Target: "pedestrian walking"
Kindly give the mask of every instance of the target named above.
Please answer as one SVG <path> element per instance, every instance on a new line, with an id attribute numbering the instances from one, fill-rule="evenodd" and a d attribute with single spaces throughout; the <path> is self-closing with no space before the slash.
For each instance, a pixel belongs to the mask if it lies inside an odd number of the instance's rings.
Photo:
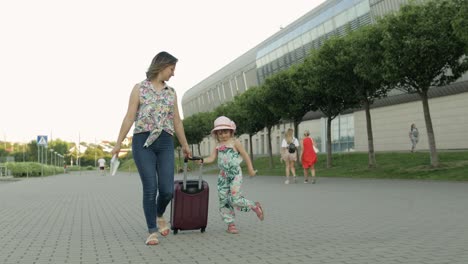
<path id="1" fill-rule="evenodd" d="M 99 169 L 101 175 L 104 175 L 105 170 L 105 166 L 106 162 L 104 158 L 100 157 L 102 158 L 98 159 L 97 163 L 98 161 L 98 165 Z"/>
<path id="2" fill-rule="evenodd" d="M 252 177 L 256 174 L 249 156 L 243 147 L 240 141 L 234 138 L 236 127 L 235 123 L 227 117 L 221 116 L 214 121 L 214 126 L 212 133 L 218 144 L 213 148 L 210 156 L 203 160 L 204 163 L 213 163 L 216 159 L 220 170 L 218 175 L 217 186 L 219 201 L 219 211 L 223 221 L 228 225 L 227 232 L 231 234 L 236 234 L 239 232 L 235 224 L 235 209 L 245 212 L 254 211 L 260 220 L 264 220 L 264 213 L 262 207 L 259 202 L 254 202 L 245 198 L 241 192 L 241 186 L 243 181 L 243 177 L 240 164 L 243 159 L 246 163 L 249 175 Z"/>
<path id="3" fill-rule="evenodd" d="M 315 168 L 314 166 L 317 161 L 317 155 L 315 150 L 315 146 L 314 142 L 312 138 L 310 138 L 310 133 L 307 129 L 304 132 L 304 137 L 302 141 L 301 152 L 301 159 L 302 165 L 304 172 L 304 183 L 308 183 L 309 181 L 308 176 L 311 175 L 312 179 L 311 183 L 314 184 L 316 183 L 316 175 Z"/>
<path id="4" fill-rule="evenodd" d="M 290 182 L 289 177 L 290 179 L 290 172 L 293 176 L 294 183 L 296 183 L 296 176 L 295 163 L 297 160 L 297 154 L 296 152 L 299 146 L 299 141 L 293 135 L 294 130 L 291 128 L 289 128 L 286 133 L 281 145 L 282 149 L 281 156 L 281 160 L 286 162 L 285 163 L 286 167 L 285 168 L 286 179 L 285 184 L 289 184 Z"/>
<path id="5" fill-rule="evenodd" d="M 174 185 L 174 168 L 175 164 L 174 149 L 174 141 L 173 137 L 175 133 L 181 145 L 185 156 L 191 156 L 178 108 L 176 90 L 166 84 L 174 74 L 178 59 L 166 52 L 160 52 L 153 59 L 146 74 L 146 79 L 135 85 L 131 93 L 127 112 L 122 122 L 116 145 L 112 151 L 112 155 L 118 154 L 121 148 L 121 144 L 134 123 L 132 147 L 133 157 L 139 173 L 143 189 L 143 209 L 149 234 L 146 241 L 147 245 L 159 245 L 158 232 L 163 236 L 167 236 L 171 230 L 163 216 L 169 203 L 173 197 Z"/>
<path id="6" fill-rule="evenodd" d="M 419 140 L 419 133 L 418 129 L 417 129 L 415 124 L 413 123 L 410 128 L 409 136 L 411 143 L 411 152 L 414 152 L 416 146 Z"/>

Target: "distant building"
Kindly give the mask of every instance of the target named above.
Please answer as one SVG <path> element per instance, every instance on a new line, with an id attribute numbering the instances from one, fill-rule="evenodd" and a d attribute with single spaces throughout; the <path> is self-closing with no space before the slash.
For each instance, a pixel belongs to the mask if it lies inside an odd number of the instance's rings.
<path id="1" fill-rule="evenodd" d="M 348 28 L 354 30 L 360 27 L 374 23 L 377 18 L 400 9 L 401 5 L 408 4 L 409 0 L 328 0 L 254 47 L 191 88 L 182 96 L 182 107 L 185 118 L 197 113 L 211 111 L 220 105 L 231 100 L 251 87 L 261 85 L 266 78 L 295 64 L 302 62 L 311 49 L 318 49 L 330 36 L 343 36 Z M 376 101 L 372 106 L 371 112 L 373 126 L 374 146 L 376 151 L 409 150 L 408 132 L 411 123 L 416 123 L 422 135 L 418 147 L 422 149 L 428 149 L 422 103 L 417 95 L 411 95 L 395 90 L 386 98 Z M 429 97 L 433 125 L 438 149 L 459 149 L 468 148 L 466 137 L 468 126 L 466 115 L 468 111 L 468 73 L 456 82 L 446 87 L 437 87 L 430 90 Z M 333 152 L 348 151 L 368 151 L 365 110 L 355 110 L 342 115 L 332 121 L 332 144 Z M 299 136 L 307 128 L 321 151 L 325 151 L 326 133 L 326 118 L 318 112 L 308 112 L 299 127 Z M 271 141 L 274 153 L 279 153 L 281 141 L 287 128 L 292 127 L 290 123 L 276 125 L 273 129 Z M 258 133 L 252 138 L 253 152 L 257 155 L 267 154 L 267 130 Z M 211 137 L 207 137 L 201 144 L 201 155 L 208 155 L 215 143 Z M 248 136 L 243 135 L 239 138 L 249 152 Z"/>
<path id="2" fill-rule="evenodd" d="M 81 145 L 77 146 L 76 145 L 70 148 L 68 152 L 72 154 L 78 153 L 79 151 L 80 155 L 81 155 L 85 153 L 88 147 L 84 145 L 80 144 Z"/>
<path id="3" fill-rule="evenodd" d="M 126 137 L 122 142 L 122 145 L 127 147 L 130 146 L 131 146 L 132 141 L 133 137 L 134 136 L 128 136 L 130 137 Z"/>

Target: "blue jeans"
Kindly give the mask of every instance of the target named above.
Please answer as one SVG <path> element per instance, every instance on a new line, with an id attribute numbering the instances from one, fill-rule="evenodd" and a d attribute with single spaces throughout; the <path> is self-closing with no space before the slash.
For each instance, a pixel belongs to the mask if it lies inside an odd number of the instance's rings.
<path id="1" fill-rule="evenodd" d="M 173 196 L 174 186 L 174 164 L 175 160 L 174 153 L 174 145 L 173 136 L 164 131 L 149 147 L 145 148 L 143 146 L 150 132 L 134 134 L 132 145 L 133 157 L 141 179 L 143 190 L 143 208 L 149 233 L 158 232 L 156 217 L 162 217 L 167 207 Z"/>

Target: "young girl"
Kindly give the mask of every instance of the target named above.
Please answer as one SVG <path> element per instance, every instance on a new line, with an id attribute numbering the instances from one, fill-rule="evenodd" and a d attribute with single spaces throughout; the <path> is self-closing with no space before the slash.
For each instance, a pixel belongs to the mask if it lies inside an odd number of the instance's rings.
<path id="1" fill-rule="evenodd" d="M 243 197 L 240 190 L 243 179 L 240 164 L 243 158 L 246 162 L 249 175 L 254 176 L 256 174 L 251 161 L 247 153 L 239 141 L 234 139 L 234 134 L 236 127 L 235 123 L 225 116 L 220 116 L 214 122 L 214 128 L 211 133 L 215 138 L 218 144 L 213 150 L 210 156 L 204 159 L 204 163 L 212 163 L 217 159 L 220 172 L 218 176 L 217 186 L 219 201 L 219 209 L 222 219 L 228 226 L 227 232 L 231 234 L 236 234 L 239 232 L 236 227 L 234 222 L 235 218 L 234 208 L 244 212 L 254 211 L 260 220 L 264 220 L 264 215 L 263 210 L 259 202 L 253 202 Z"/>

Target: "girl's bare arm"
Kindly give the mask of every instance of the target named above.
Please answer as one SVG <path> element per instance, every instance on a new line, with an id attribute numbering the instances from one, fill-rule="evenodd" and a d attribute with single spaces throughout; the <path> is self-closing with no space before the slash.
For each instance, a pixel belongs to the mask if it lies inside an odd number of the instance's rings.
<path id="1" fill-rule="evenodd" d="M 251 160 L 249 156 L 239 140 L 235 140 L 234 142 L 234 146 L 238 152 L 239 152 L 243 159 L 246 163 L 248 170 L 250 176 L 255 176 L 256 173 L 253 167 L 252 161 Z"/>

